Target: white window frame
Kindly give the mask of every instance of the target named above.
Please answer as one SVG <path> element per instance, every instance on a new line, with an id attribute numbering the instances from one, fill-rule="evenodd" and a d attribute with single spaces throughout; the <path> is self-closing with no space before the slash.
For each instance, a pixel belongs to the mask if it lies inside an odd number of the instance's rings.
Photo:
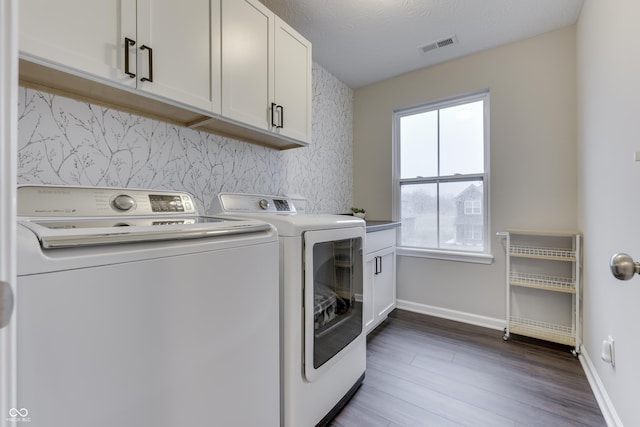
<path id="1" fill-rule="evenodd" d="M 490 102 L 489 89 L 475 92 L 396 110 L 393 113 L 393 139 L 392 170 L 393 180 L 392 195 L 393 199 L 392 216 L 395 221 L 401 221 L 401 181 L 407 182 L 409 180 L 401 180 L 400 176 L 401 170 L 400 157 L 400 118 L 406 116 L 437 109 L 441 109 L 478 101 L 484 101 L 484 174 L 475 174 L 483 180 L 483 193 L 482 206 L 484 210 L 484 251 L 480 252 L 446 250 L 438 249 L 407 247 L 401 246 L 400 239 L 401 228 L 397 230 L 399 246 L 397 248 L 398 255 L 416 257 L 486 264 L 490 264 L 494 261 L 491 250 L 490 213 L 490 179 L 489 175 L 490 167 Z M 441 177 L 441 182 L 445 182 L 447 177 Z"/>

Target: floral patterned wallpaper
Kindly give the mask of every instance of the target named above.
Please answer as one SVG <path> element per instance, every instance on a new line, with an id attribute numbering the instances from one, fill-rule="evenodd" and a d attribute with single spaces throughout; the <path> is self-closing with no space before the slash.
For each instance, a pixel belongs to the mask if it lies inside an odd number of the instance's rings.
<path id="1" fill-rule="evenodd" d="M 222 191 L 280 195 L 297 194 L 307 198 L 307 213 L 339 213 L 348 211 L 352 203 L 352 119 L 353 91 L 317 64 L 313 65 L 313 143 L 308 147 L 279 151 L 122 112 L 22 87 L 19 92 L 18 183 L 166 189 L 188 191 L 195 196 L 200 212 L 206 212 L 218 193 Z"/>

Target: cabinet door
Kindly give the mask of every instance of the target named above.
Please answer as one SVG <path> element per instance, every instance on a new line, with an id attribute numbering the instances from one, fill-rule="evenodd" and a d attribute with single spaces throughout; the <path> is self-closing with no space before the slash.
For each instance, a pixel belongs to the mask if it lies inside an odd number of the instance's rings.
<path id="1" fill-rule="evenodd" d="M 183 0 L 179 2 L 168 0 L 138 0 L 137 31 L 137 79 L 138 89 L 181 103 L 207 111 L 214 111 L 211 76 L 212 43 L 219 43 L 219 37 L 212 30 L 211 23 L 219 22 L 219 0 Z"/>
<path id="2" fill-rule="evenodd" d="M 374 319 L 375 321 L 374 310 L 373 287 L 375 270 L 376 256 L 368 255 L 365 259 L 365 268 L 363 280 L 363 323 L 364 323 L 366 332 L 369 333 L 374 327 Z"/>
<path id="3" fill-rule="evenodd" d="M 276 16 L 275 25 L 275 89 L 274 102 L 281 107 L 281 127 L 276 130 L 281 134 L 305 142 L 311 142 L 312 116 L 311 112 L 312 100 L 312 47 L 310 43 L 281 19 Z"/>
<path id="4" fill-rule="evenodd" d="M 84 0 L 19 0 L 19 48 L 21 57 L 58 66 L 65 70 L 128 84 L 131 79 L 122 73 L 124 57 L 124 40 L 120 38 L 121 0 L 88 1 Z M 127 1 L 122 0 L 122 9 L 127 9 Z"/>
<path id="5" fill-rule="evenodd" d="M 274 67 L 272 56 L 274 45 L 274 14 L 256 0 L 222 0 L 222 116 L 265 130 L 270 129 L 271 117 L 270 110 Z"/>
<path id="6" fill-rule="evenodd" d="M 381 251 L 377 253 L 378 263 L 376 273 L 374 276 L 373 288 L 374 300 L 374 313 L 375 317 L 383 319 L 395 308 L 396 302 L 396 284 L 395 280 L 396 274 L 396 267 L 395 246 Z"/>

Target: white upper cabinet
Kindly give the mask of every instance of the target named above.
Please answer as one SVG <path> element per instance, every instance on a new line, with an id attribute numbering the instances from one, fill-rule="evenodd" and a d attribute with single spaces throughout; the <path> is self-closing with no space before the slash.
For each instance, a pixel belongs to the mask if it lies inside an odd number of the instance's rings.
<path id="1" fill-rule="evenodd" d="M 130 65 L 135 61 L 135 80 L 139 89 L 174 101 L 178 101 L 190 106 L 217 113 L 220 111 L 219 78 L 212 78 L 210 70 L 220 70 L 219 59 L 220 10 L 219 0 L 122 0 L 122 39 L 134 37 L 135 45 L 129 48 Z M 130 3 L 137 6 L 137 10 L 123 6 Z M 137 27 L 133 26 L 137 15 Z"/>
<path id="2" fill-rule="evenodd" d="M 257 0 L 222 0 L 222 116 L 265 130 L 307 143 L 311 141 L 311 129 L 312 55 L 311 44 Z"/>
<path id="3" fill-rule="evenodd" d="M 49 91 L 169 122 L 237 138 L 278 149 L 286 149 L 304 146 L 311 142 L 312 45 L 257 0 L 20 0 L 19 17 L 20 84 Z"/>
<path id="4" fill-rule="evenodd" d="M 168 0 L 104 0 L 98 1 L 76 0 L 20 0 L 20 53 L 23 58 L 59 68 L 65 71 L 141 90 L 159 97 L 201 110 L 218 113 L 220 109 L 219 82 L 219 47 L 220 13 L 219 0 L 183 0 L 179 2 Z"/>
<path id="5" fill-rule="evenodd" d="M 83 0 L 19 0 L 19 50 L 22 57 L 36 61 L 109 80 L 124 80 L 122 43 L 118 29 L 120 25 L 120 0 L 91 1 Z"/>
<path id="6" fill-rule="evenodd" d="M 311 143 L 312 113 L 312 51 L 311 44 L 281 19 L 276 16 L 275 29 L 275 93 L 274 97 L 275 109 L 283 115 L 279 118 L 281 127 L 276 129 L 283 135 Z"/>
<path id="7" fill-rule="evenodd" d="M 257 0 L 222 0 L 222 116 L 265 130 L 270 129 L 270 106 L 273 89 L 272 79 L 274 67 L 271 57 L 274 47 L 274 14 Z"/>

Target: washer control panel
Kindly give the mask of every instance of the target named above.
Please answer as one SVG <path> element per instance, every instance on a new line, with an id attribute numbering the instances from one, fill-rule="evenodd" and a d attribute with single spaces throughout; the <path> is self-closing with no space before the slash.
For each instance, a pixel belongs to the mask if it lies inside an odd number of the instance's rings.
<path id="1" fill-rule="evenodd" d="M 190 198 L 184 198 L 183 195 L 169 194 L 151 194 L 149 196 L 152 212 L 185 212 L 185 208 L 192 209 L 192 204 Z"/>
<path id="2" fill-rule="evenodd" d="M 63 216 L 67 217 L 94 216 L 144 215 L 151 216 L 174 214 L 197 214 L 196 209 L 192 196 L 185 192 L 173 192 L 149 190 L 106 188 L 76 187 L 56 186 L 19 186 L 18 191 L 18 216 L 29 217 L 52 217 Z"/>

